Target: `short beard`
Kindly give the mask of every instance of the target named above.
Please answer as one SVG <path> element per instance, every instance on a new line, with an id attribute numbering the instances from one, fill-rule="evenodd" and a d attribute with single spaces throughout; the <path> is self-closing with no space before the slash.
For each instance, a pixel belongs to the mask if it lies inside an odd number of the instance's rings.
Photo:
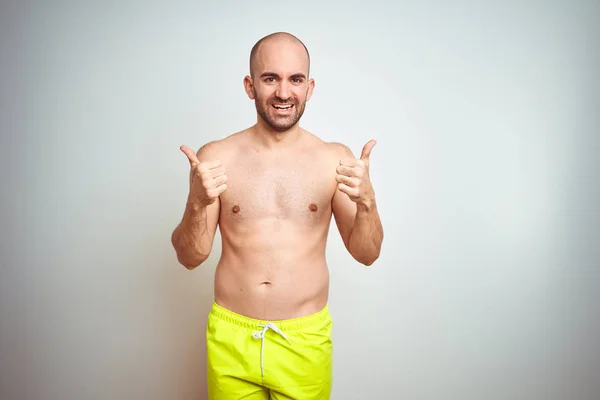
<path id="1" fill-rule="evenodd" d="M 269 127 L 275 131 L 280 132 L 284 132 L 291 128 L 299 121 L 303 114 L 305 110 L 306 102 L 301 105 L 293 101 L 293 105 L 295 112 L 295 114 L 291 120 L 279 121 L 270 118 L 267 111 L 271 104 L 269 103 L 263 106 L 264 102 L 256 96 L 256 92 L 254 89 L 255 105 L 258 114 L 261 118 Z"/>

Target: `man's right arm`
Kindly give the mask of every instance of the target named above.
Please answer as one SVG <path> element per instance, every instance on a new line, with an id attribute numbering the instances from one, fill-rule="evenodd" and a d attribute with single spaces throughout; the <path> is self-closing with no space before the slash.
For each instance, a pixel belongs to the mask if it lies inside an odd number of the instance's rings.
<path id="1" fill-rule="evenodd" d="M 204 206 L 190 202 L 187 203 L 182 220 L 172 234 L 172 243 L 176 252 L 178 261 L 189 270 L 196 268 L 207 259 L 211 251 L 218 221 L 219 208 L 220 208 L 218 200 L 210 206 Z"/>
<path id="2" fill-rule="evenodd" d="M 213 145 L 209 144 L 202 147 L 196 155 L 188 148 L 182 145 L 182 151 L 187 155 L 190 162 L 190 189 L 183 217 L 181 221 L 172 234 L 172 244 L 176 252 L 178 261 L 189 270 L 196 268 L 207 259 L 211 251 L 219 218 L 220 208 L 219 195 L 226 190 L 226 177 L 224 168 L 218 160 L 214 161 Z"/>

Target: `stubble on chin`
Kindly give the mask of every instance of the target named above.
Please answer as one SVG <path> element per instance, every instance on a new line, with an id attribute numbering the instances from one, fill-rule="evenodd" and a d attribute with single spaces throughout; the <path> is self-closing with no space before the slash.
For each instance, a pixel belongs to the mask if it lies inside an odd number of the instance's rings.
<path id="1" fill-rule="evenodd" d="M 270 103 L 265 103 L 265 108 L 261 108 L 258 101 L 255 103 L 257 112 L 263 121 L 271 128 L 276 131 L 282 132 L 287 130 L 294 126 L 299 120 L 301 115 L 297 112 L 297 109 L 295 114 L 286 118 L 271 118 L 269 115 L 269 107 L 271 107 Z M 297 104 L 295 102 L 293 107 L 297 108 Z"/>

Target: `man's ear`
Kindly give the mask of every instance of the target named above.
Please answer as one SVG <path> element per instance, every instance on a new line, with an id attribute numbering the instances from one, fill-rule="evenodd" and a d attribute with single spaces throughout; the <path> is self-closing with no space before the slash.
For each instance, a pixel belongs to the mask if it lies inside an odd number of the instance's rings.
<path id="1" fill-rule="evenodd" d="M 306 101 L 308 101 L 312 96 L 314 89 L 315 86 L 315 82 L 313 78 L 310 78 L 308 83 L 307 96 Z"/>
<path id="2" fill-rule="evenodd" d="M 250 99 L 254 100 L 255 99 L 254 94 L 254 87 L 253 80 L 248 74 L 244 79 L 243 83 L 246 93 Z"/>

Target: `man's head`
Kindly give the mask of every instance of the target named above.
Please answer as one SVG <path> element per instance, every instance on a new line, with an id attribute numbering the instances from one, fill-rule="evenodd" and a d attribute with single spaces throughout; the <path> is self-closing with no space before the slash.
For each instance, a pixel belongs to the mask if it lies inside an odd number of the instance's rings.
<path id="1" fill-rule="evenodd" d="M 244 82 L 245 88 L 249 97 L 254 100 L 258 115 L 273 129 L 281 132 L 289 129 L 297 123 L 304 112 L 306 103 L 311 97 L 314 86 L 314 80 L 309 77 L 310 65 L 310 56 L 304 44 L 297 38 L 289 33 L 277 32 L 264 37 L 257 42 L 252 49 L 250 56 L 250 75 L 245 77 Z"/>

